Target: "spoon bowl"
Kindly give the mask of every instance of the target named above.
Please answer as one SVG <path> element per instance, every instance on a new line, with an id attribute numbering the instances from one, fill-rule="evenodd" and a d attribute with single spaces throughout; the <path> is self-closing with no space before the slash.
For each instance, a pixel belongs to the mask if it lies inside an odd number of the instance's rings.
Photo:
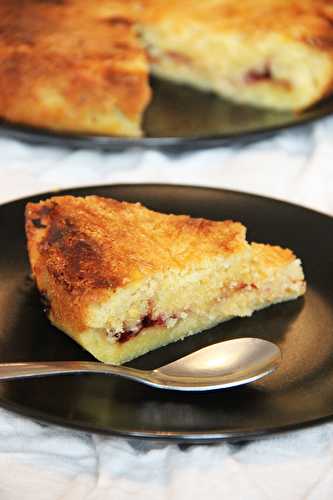
<path id="1" fill-rule="evenodd" d="M 273 372 L 278 366 L 281 360 L 281 352 L 278 346 L 266 340 L 255 338 L 242 338 L 222 342 L 206 347 L 166 365 L 154 370 L 141 370 L 125 366 L 119 366 L 109 365 L 98 362 L 70 361 L 11 363 L 0 363 L 0 380 L 10 380 L 43 376 L 80 373 L 95 373 L 120 376 L 158 388 L 185 391 L 203 391 L 226 388 L 245 384 L 259 379 Z"/>
<path id="2" fill-rule="evenodd" d="M 254 338 L 240 338 L 211 345 L 153 371 L 156 378 L 163 386 L 168 385 L 173 389 L 184 390 L 208 390 L 231 387 L 245 384 L 259 379 L 273 372 L 278 366 L 282 358 L 280 349 L 276 344 L 262 339 Z"/>

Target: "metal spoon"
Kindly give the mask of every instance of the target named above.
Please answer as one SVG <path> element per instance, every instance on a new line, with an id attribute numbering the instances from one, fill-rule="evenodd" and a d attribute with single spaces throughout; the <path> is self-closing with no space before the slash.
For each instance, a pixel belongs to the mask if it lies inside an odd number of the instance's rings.
<path id="1" fill-rule="evenodd" d="M 125 366 L 114 366 L 97 362 L 71 361 L 12 363 L 6 363 L 0 364 L 0 380 L 9 380 L 43 376 L 80 373 L 90 373 L 116 375 L 143 383 L 158 388 L 185 391 L 204 391 L 241 385 L 257 380 L 269 374 L 275 370 L 281 361 L 281 352 L 277 345 L 263 339 L 251 338 L 241 338 L 222 342 L 206 347 L 166 365 L 151 371 L 141 370 Z"/>

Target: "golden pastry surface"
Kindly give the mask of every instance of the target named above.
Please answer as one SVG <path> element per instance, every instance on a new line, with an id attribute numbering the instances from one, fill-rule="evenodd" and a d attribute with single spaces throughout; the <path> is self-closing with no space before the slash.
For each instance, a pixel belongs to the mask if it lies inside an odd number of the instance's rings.
<path id="1" fill-rule="evenodd" d="M 207 26 L 208 30 L 245 33 L 251 37 L 259 37 L 268 32 L 277 32 L 295 40 L 326 50 L 333 50 L 333 3 L 329 0 L 243 0 L 239 3 L 232 0 L 207 0 L 203 2 L 188 0 L 170 0 L 166 2 L 162 0 L 142 0 L 143 5 L 142 18 L 145 22 L 159 24 L 163 22 L 172 24 L 177 34 L 177 30 L 186 29 L 186 24 L 193 23 Z"/>
<path id="2" fill-rule="evenodd" d="M 53 198 L 38 204 L 28 204 L 26 209 L 28 242 L 38 253 L 40 261 L 47 260 L 48 271 L 70 292 L 87 294 L 91 289 L 116 288 L 158 272 L 162 272 L 174 267 L 180 268 L 203 258 L 223 254 L 231 254 L 243 248 L 245 244 L 245 228 L 240 223 L 229 221 L 220 222 L 180 215 L 167 215 L 150 210 L 138 203 L 120 202 L 114 199 L 91 196 L 84 198 L 67 196 Z"/>
<path id="3" fill-rule="evenodd" d="M 150 89 L 148 83 L 148 66 L 145 53 L 135 34 L 132 9 L 128 3 L 114 0 L 93 2 L 86 0 L 45 1 L 41 0 L 0 0 L 0 115 L 10 121 L 64 131 L 135 136 L 141 134 L 140 125 L 142 113 L 150 99 Z"/>

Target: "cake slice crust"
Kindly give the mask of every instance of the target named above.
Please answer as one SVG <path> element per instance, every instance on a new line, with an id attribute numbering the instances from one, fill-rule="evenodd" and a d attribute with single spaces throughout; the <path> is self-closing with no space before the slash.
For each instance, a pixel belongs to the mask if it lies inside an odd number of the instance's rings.
<path id="1" fill-rule="evenodd" d="M 31 266 L 38 288 L 49 303 L 48 314 L 52 323 L 71 336 L 98 359 L 107 363 L 121 364 L 160 346 L 206 329 L 235 316 L 250 316 L 253 311 L 274 303 L 295 298 L 305 292 L 304 278 L 300 262 L 289 250 L 267 245 L 249 244 L 245 238 L 245 228 L 240 223 L 229 221 L 222 222 L 154 212 L 140 205 L 92 196 L 84 198 L 64 197 L 53 197 L 38 204 L 28 204 L 26 210 L 26 228 Z"/>

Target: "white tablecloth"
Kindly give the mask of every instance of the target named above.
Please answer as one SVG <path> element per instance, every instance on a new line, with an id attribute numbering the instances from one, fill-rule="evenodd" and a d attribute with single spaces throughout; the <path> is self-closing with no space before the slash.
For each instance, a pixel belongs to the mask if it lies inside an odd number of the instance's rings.
<path id="1" fill-rule="evenodd" d="M 68 430 L 50 425 L 43 425 L 0 409 L 0 500 L 86 500 L 168 499 L 210 499 L 273 500 L 333 499 L 333 422 L 298 431 L 294 431 L 239 445 L 224 443 L 181 448 L 176 445 L 158 445 L 143 441 L 133 441 Z M 316 124 L 282 133 L 269 140 L 248 146 L 207 150 L 176 156 L 153 151 L 132 150 L 127 152 L 114 154 L 80 150 L 73 151 L 30 145 L 0 138 L 0 203 L 34 193 L 60 188 L 92 184 L 152 182 L 192 184 L 227 188 L 261 194 L 294 202 L 333 215 L 333 119 L 326 119 Z"/>

